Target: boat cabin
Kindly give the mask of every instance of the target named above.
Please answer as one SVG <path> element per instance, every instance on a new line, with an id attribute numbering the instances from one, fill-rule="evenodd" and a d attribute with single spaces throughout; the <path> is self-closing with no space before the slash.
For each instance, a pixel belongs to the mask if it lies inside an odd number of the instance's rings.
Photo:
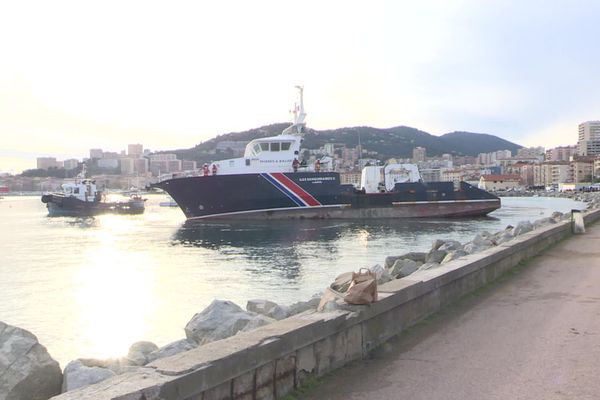
<path id="1" fill-rule="evenodd" d="M 97 190 L 97 187 L 94 180 L 84 179 L 85 180 L 78 181 L 74 183 L 66 183 L 62 185 L 62 193 L 64 196 L 77 198 L 79 200 L 87 202 L 100 201 L 101 196 L 101 192 Z"/>

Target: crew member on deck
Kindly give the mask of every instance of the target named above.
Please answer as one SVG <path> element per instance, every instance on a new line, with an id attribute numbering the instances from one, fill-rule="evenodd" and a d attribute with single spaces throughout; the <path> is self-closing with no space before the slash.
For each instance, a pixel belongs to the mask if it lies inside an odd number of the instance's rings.
<path id="1" fill-rule="evenodd" d="M 320 160 L 317 159 L 315 163 L 314 170 L 315 168 L 315 172 L 320 172 L 321 166 Z"/>
<path id="2" fill-rule="evenodd" d="M 292 165 L 293 169 L 293 172 L 297 172 L 298 170 L 298 168 L 300 164 L 297 158 L 294 158 Z"/>
<path id="3" fill-rule="evenodd" d="M 212 168 L 212 175 L 217 175 L 217 165 L 213 163 Z"/>
<path id="4" fill-rule="evenodd" d="M 203 176 L 207 176 L 209 175 L 209 171 L 208 164 L 205 163 L 203 166 Z"/>

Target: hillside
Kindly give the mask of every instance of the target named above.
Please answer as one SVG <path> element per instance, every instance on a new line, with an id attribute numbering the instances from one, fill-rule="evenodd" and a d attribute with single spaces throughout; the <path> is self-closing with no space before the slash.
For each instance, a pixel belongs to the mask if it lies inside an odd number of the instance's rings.
<path id="1" fill-rule="evenodd" d="M 348 147 L 356 147 L 360 142 L 363 149 L 378 152 L 378 158 L 383 160 L 394 157 L 407 158 L 412 156 L 413 147 L 426 147 L 428 156 L 439 156 L 445 153 L 456 155 L 462 155 L 475 156 L 480 153 L 486 153 L 499 150 L 511 150 L 514 154 L 521 146 L 492 135 L 466 132 L 453 132 L 440 136 L 436 136 L 414 128 L 402 126 L 383 129 L 368 127 L 352 127 L 321 131 L 309 129 L 304 138 L 303 149 L 317 149 L 327 143 L 334 143 Z M 218 143 L 224 141 L 247 142 L 255 138 L 272 136 L 278 134 L 290 124 L 288 123 L 278 123 L 246 131 L 223 134 L 189 149 L 174 150 L 169 152 L 177 154 L 179 159 L 193 160 L 200 163 L 233 157 L 234 153 L 229 149 L 217 149 Z"/>
<path id="2" fill-rule="evenodd" d="M 439 137 L 440 141 L 447 144 L 448 146 L 452 146 L 453 150 L 466 155 L 476 155 L 480 153 L 486 153 L 501 150 L 511 150 L 512 154 L 516 154 L 517 150 L 523 146 L 516 145 L 516 144 L 492 135 L 487 134 L 464 132 L 451 132 L 443 135 Z"/>

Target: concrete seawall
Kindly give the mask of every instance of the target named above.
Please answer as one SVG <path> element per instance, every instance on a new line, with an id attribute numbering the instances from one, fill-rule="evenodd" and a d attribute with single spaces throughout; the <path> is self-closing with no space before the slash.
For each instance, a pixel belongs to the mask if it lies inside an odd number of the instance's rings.
<path id="1" fill-rule="evenodd" d="M 158 399 L 173 400 L 266 399 L 281 398 L 312 376 L 320 376 L 349 362 L 364 357 L 374 348 L 446 305 L 494 280 L 510 269 L 571 234 L 571 222 L 559 222 L 519 236 L 513 240 L 482 252 L 463 257 L 434 269 L 416 272 L 407 278 L 392 281 L 379 286 L 380 300 L 371 306 L 357 306 L 351 311 L 303 314 L 219 341 L 207 344 L 190 351 L 156 361 L 135 371 L 117 376 L 95 385 L 65 393 L 52 399 L 103 399 L 142 400 Z M 600 210 L 587 213 L 584 218 L 587 225 L 600 219 Z"/>

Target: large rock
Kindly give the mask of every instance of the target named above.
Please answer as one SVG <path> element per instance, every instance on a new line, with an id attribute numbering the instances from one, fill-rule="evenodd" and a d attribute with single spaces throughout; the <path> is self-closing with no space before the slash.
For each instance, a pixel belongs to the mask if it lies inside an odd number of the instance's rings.
<path id="1" fill-rule="evenodd" d="M 258 314 L 248 322 L 240 332 L 245 332 L 253 330 L 262 326 L 264 326 L 272 323 L 276 321 L 276 319 L 270 318 L 266 316 Z"/>
<path id="2" fill-rule="evenodd" d="M 518 236 L 531 231 L 533 230 L 533 225 L 528 221 L 522 221 L 517 224 L 517 225 L 513 230 L 513 232 L 512 232 L 514 236 Z"/>
<path id="3" fill-rule="evenodd" d="M 316 310 L 319 305 L 321 298 L 321 293 L 317 296 L 313 296 L 309 301 L 301 301 L 291 304 L 288 308 L 289 316 L 295 315 L 311 310 Z"/>
<path id="4" fill-rule="evenodd" d="M 253 313 L 246 312 L 232 301 L 214 300 L 208 307 L 201 312 L 196 314 L 187 324 L 185 328 L 186 338 L 193 340 L 200 345 L 232 336 L 246 327 L 251 321 L 254 327 L 264 325 L 267 321 L 266 317 Z"/>
<path id="5" fill-rule="evenodd" d="M 432 251 L 438 250 L 441 246 L 445 244 L 445 241 L 441 239 L 437 239 L 432 242 L 431 252 Z"/>
<path id="6" fill-rule="evenodd" d="M 120 358 L 101 359 L 85 358 L 80 358 L 77 360 L 87 367 L 97 367 L 111 370 L 118 375 L 132 370 L 139 367 L 133 362 L 126 357 Z"/>
<path id="7" fill-rule="evenodd" d="M 473 242 L 469 242 L 471 243 L 467 243 L 464 247 L 464 251 L 469 254 L 474 254 L 485 250 L 493 246 L 491 243 L 485 243 L 477 244 Z"/>
<path id="8" fill-rule="evenodd" d="M 454 250 L 456 251 L 451 251 L 447 253 L 447 254 L 441 262 L 440 264 L 444 264 L 464 256 L 468 254 L 468 253 L 462 250 Z"/>
<path id="9" fill-rule="evenodd" d="M 459 242 L 455 240 L 445 240 L 444 243 L 437 249 L 440 250 L 450 252 L 450 251 L 463 250 L 463 245 Z"/>
<path id="10" fill-rule="evenodd" d="M 496 244 L 493 240 L 493 235 L 489 234 L 490 233 L 484 231 L 484 232 L 480 233 L 476 235 L 471 243 L 478 247 L 490 247 L 496 245 Z"/>
<path id="11" fill-rule="evenodd" d="M 427 263 L 441 263 L 442 260 L 446 257 L 447 253 L 446 251 L 440 250 L 433 250 L 428 253 L 428 254 L 425 261 Z"/>
<path id="12" fill-rule="evenodd" d="M 158 350 L 158 346 L 151 342 L 145 341 L 141 341 L 133 344 L 129 349 L 128 354 L 126 358 L 133 364 L 139 366 L 145 365 L 148 361 L 148 355 L 153 352 Z"/>
<path id="13" fill-rule="evenodd" d="M 553 218 L 549 217 L 545 217 L 547 218 L 542 218 L 535 221 L 534 222 L 533 224 L 536 229 L 540 227 L 546 226 L 548 225 L 555 224 L 556 222 Z"/>
<path id="14" fill-rule="evenodd" d="M 429 263 L 422 264 L 418 269 L 420 271 L 427 270 L 439 267 L 441 265 L 438 263 L 429 262 Z"/>
<path id="15" fill-rule="evenodd" d="M 247 311 L 257 313 L 276 320 L 280 320 L 285 318 L 289 315 L 287 309 L 271 301 L 267 300 L 257 299 L 247 301 L 246 309 Z"/>
<path id="16" fill-rule="evenodd" d="M 45 347 L 39 343 L 36 336 L 26 330 L 0 322 L 0 400 L 45 400 L 61 392 L 62 374 L 59 364 L 49 355 Z"/>
<path id="17" fill-rule="evenodd" d="M 395 262 L 390 271 L 390 274 L 398 278 L 406 277 L 414 272 L 418 269 L 420 264 L 413 260 L 407 259 L 400 259 Z"/>
<path id="18" fill-rule="evenodd" d="M 157 359 L 168 357 L 179 353 L 191 350 L 197 347 L 198 345 L 195 341 L 187 339 L 182 339 L 177 341 L 170 343 L 147 355 L 148 363 L 149 363 Z"/>
<path id="19" fill-rule="evenodd" d="M 387 270 L 380 265 L 378 264 L 377 264 L 369 268 L 370 271 L 375 274 L 378 286 L 379 285 L 380 285 L 390 281 L 394 279 L 393 278 Z"/>
<path id="20" fill-rule="evenodd" d="M 67 364 L 64 371 L 64 377 L 62 385 L 62 393 L 72 390 L 97 383 L 116 375 L 115 373 L 109 369 L 96 366 L 89 366 L 85 365 L 84 360 L 74 360 Z"/>
<path id="21" fill-rule="evenodd" d="M 501 244 L 509 241 L 513 239 L 514 237 L 511 232 L 507 231 L 504 231 L 499 234 L 496 239 L 496 243 Z"/>
<path id="22" fill-rule="evenodd" d="M 418 262 L 424 263 L 427 253 L 421 252 L 410 252 L 403 255 L 397 256 L 390 256 L 386 257 L 384 268 L 390 269 L 398 259 L 409 259 Z"/>

